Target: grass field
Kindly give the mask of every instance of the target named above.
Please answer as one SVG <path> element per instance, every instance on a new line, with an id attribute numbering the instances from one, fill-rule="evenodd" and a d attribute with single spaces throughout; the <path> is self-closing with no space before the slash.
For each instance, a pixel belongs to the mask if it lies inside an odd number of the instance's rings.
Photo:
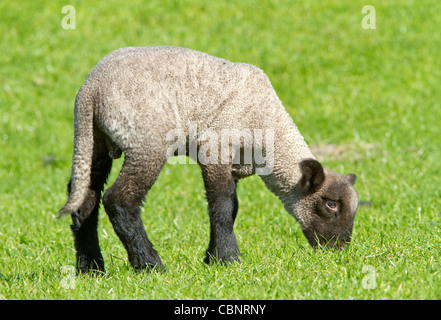
<path id="1" fill-rule="evenodd" d="M 105 1 L 91 4 L 85 1 L 17 1 L 0 1 L 0 298 L 5 299 L 441 299 L 441 125 L 441 3 L 437 1 L 273 1 Z M 71 277 L 70 271 L 76 260 L 68 219 L 56 220 L 56 213 L 66 200 L 66 184 L 69 178 L 73 145 L 73 106 L 76 93 L 93 66 L 106 54 L 122 46 L 174 45 L 192 48 L 231 60 L 254 64 L 265 70 L 278 94 L 308 143 L 325 166 L 342 173 L 357 173 L 356 185 L 361 201 L 372 204 L 360 207 L 356 217 L 352 245 L 342 252 L 316 251 L 310 248 L 299 226 L 256 176 L 241 181 L 238 191 L 240 206 L 235 228 L 244 263 L 227 266 L 207 266 L 202 261 L 209 238 L 209 224 L 200 171 L 196 165 L 167 165 L 147 198 L 143 219 L 148 234 L 162 258 L 168 272 L 136 274 L 129 266 L 125 252 L 104 212 L 100 214 L 99 237 L 108 272 L 103 276 Z M 362 29 L 362 7 L 369 4 L 376 8 L 376 29 Z M 64 29 L 62 7 L 69 4 L 76 9 L 75 29 Z M 121 161 L 114 164 L 110 181 L 116 178 Z"/>

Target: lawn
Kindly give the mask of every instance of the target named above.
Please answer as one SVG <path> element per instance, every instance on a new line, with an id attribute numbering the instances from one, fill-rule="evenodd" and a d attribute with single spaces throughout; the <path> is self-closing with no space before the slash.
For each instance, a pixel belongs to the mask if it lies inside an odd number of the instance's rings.
<path id="1" fill-rule="evenodd" d="M 83 1 L 16 1 L 0 2 L 0 299 L 441 299 L 441 125 L 441 3 L 437 1 L 288 1 L 105 1 L 99 3 Z M 266 72 L 280 98 L 319 160 L 326 166 L 342 173 L 357 173 L 356 187 L 363 203 L 356 215 L 352 244 L 343 251 L 316 251 L 310 248 L 298 224 L 284 210 L 280 202 L 264 186 L 258 176 L 242 180 L 238 189 L 240 208 L 235 227 L 244 262 L 228 266 L 207 266 L 202 262 L 209 238 L 209 223 L 200 171 L 197 165 L 166 165 L 146 200 L 143 219 L 147 232 L 167 269 L 165 273 L 135 273 L 130 267 L 124 250 L 103 210 L 100 215 L 99 236 L 107 271 L 103 276 L 71 276 L 75 258 L 69 218 L 56 220 L 57 210 L 65 204 L 73 147 L 73 106 L 76 93 L 93 66 L 106 54 L 121 46 L 173 45 L 192 48 L 231 60 L 255 64 Z M 372 4 L 376 11 L 376 29 L 362 29 L 363 5 Z M 65 4 L 75 7 L 75 29 L 63 29 L 62 22 L 68 13 L 61 13 Z M 114 181 L 121 165 L 120 159 L 114 163 L 110 182 Z"/>

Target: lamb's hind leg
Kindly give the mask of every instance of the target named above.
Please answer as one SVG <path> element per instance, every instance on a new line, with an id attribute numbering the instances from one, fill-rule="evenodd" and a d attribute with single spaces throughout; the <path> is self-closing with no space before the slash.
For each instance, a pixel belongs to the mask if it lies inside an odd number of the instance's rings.
<path id="1" fill-rule="evenodd" d="M 88 196 L 80 209 L 71 216 L 73 224 L 70 226 L 74 237 L 74 244 L 76 251 L 76 267 L 79 272 L 87 272 L 91 270 L 105 271 L 103 258 L 100 250 L 97 230 L 99 205 L 103 188 L 106 181 L 112 165 L 112 159 L 109 157 L 106 145 L 100 133 L 94 132 L 94 147 L 91 174 L 91 185 Z M 70 182 L 68 188 L 70 193 Z"/>
<path id="2" fill-rule="evenodd" d="M 165 161 L 162 156 L 153 156 L 147 157 L 142 155 L 126 153 L 124 163 L 117 179 L 113 185 L 105 192 L 103 199 L 104 206 L 115 231 L 122 242 L 128 254 L 129 261 L 134 268 L 138 271 L 148 268 L 156 268 L 160 270 L 164 270 L 161 259 L 148 238 L 141 219 L 141 212 L 140 207 L 145 196 L 156 180 Z"/>
<path id="3" fill-rule="evenodd" d="M 206 264 L 213 261 L 228 262 L 240 261 L 240 253 L 234 232 L 233 227 L 238 208 L 238 202 L 236 192 L 237 181 L 234 180 L 231 174 L 231 168 L 227 165 L 211 165 L 202 167 L 202 171 L 208 204 L 210 221 L 210 241 L 205 260 Z"/>

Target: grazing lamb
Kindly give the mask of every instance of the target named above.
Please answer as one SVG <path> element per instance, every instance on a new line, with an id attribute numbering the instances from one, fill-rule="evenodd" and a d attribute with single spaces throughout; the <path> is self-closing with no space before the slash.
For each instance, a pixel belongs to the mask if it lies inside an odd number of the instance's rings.
<path id="1" fill-rule="evenodd" d="M 323 167 L 314 157 L 297 128 L 279 100 L 267 76 L 257 67 L 242 63 L 234 63 L 193 50 L 175 47 L 129 47 L 114 51 L 101 60 L 91 72 L 78 93 L 75 103 L 74 148 L 71 180 L 68 185 L 69 198 L 59 215 L 71 214 L 78 271 L 104 270 L 104 262 L 100 251 L 97 230 L 99 204 L 102 192 L 112 165 L 112 159 L 125 155 L 121 171 L 115 182 L 103 195 L 103 204 L 116 233 L 124 245 L 131 265 L 137 270 L 148 268 L 164 269 L 161 259 L 148 238 L 141 220 L 140 207 L 147 193 L 154 183 L 167 159 L 178 152 L 170 152 L 171 146 L 190 154 L 193 147 L 200 151 L 207 139 L 207 133 L 216 133 L 219 138 L 225 131 L 233 132 L 227 151 L 211 140 L 209 149 L 205 148 L 205 156 L 212 156 L 208 162 L 195 159 L 200 165 L 205 188 L 210 220 L 210 240 L 204 261 L 208 263 L 215 261 L 224 262 L 240 261 L 240 254 L 233 227 L 238 209 L 236 190 L 238 180 L 256 173 L 262 178 L 267 188 L 281 200 L 286 210 L 299 222 L 306 237 L 313 247 L 325 246 L 342 248 L 351 238 L 354 218 L 358 207 L 358 195 L 353 186 L 356 176 L 351 174 L 344 176 Z M 256 156 L 260 152 L 266 164 L 253 159 L 246 161 L 244 154 Z M 170 139 L 170 133 L 177 129 L 185 138 Z M 198 134 L 192 132 L 191 126 L 197 126 Z"/>

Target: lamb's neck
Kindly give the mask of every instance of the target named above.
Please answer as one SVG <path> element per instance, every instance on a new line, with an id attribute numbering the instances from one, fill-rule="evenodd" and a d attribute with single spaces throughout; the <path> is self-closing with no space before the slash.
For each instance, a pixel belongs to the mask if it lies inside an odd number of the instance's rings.
<path id="1" fill-rule="evenodd" d="M 301 177 L 301 174 L 299 164 L 303 159 L 310 158 L 316 159 L 315 158 L 312 153 L 301 134 L 289 115 L 285 112 L 281 121 L 277 123 L 274 136 L 274 164 L 273 171 L 267 176 L 261 176 L 267 187 L 271 191 L 282 200 L 288 195 L 292 193 Z"/>

